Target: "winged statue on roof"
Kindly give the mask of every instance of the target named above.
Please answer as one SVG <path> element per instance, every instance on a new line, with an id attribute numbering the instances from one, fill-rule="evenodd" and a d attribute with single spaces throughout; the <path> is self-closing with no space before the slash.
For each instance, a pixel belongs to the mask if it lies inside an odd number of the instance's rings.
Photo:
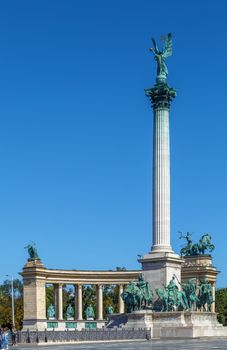
<path id="1" fill-rule="evenodd" d="M 149 49 L 154 53 L 154 58 L 157 62 L 157 77 L 156 79 L 157 83 L 165 83 L 168 74 L 168 70 L 165 61 L 166 58 L 172 55 L 172 37 L 170 32 L 167 36 L 162 37 L 163 44 L 163 48 L 162 51 L 159 50 L 157 45 L 154 39 L 152 37 L 152 40 L 154 47 Z"/>

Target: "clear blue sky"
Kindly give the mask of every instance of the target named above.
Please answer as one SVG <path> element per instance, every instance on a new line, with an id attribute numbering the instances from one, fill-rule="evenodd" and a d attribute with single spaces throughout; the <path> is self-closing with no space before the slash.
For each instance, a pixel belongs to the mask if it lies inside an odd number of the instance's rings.
<path id="1" fill-rule="evenodd" d="M 87 1 L 31 0 L 11 1 L 1 1 L 0 8 L 0 192 L 1 281 L 6 274 L 17 275 L 25 263 L 27 255 L 23 247 L 32 240 L 36 242 L 39 253 L 45 265 L 50 268 L 81 269 L 113 269 L 117 266 L 124 266 L 130 269 L 138 268 L 137 254 L 148 253 L 151 243 L 151 197 L 152 111 L 143 90 L 154 85 L 156 67 L 149 49 L 152 36 L 158 39 L 162 35 L 172 31 L 174 55 L 168 59 L 169 84 L 177 89 L 178 97 L 171 105 L 171 239 L 174 250 L 179 253 L 182 243 L 178 238 L 178 231 L 191 231 L 196 242 L 202 233 L 209 232 L 216 246 L 214 257 L 215 266 L 222 271 L 218 280 L 218 286 L 227 286 L 226 236 L 227 232 L 227 156 L 227 119 L 226 110 L 227 50 L 226 1 L 199 1 L 105 0 Z"/>

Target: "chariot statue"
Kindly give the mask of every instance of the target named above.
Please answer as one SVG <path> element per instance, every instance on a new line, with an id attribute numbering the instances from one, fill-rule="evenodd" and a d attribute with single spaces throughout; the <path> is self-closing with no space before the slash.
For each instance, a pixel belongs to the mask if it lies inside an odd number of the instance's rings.
<path id="1" fill-rule="evenodd" d="M 210 234 L 203 234 L 198 243 L 192 243 L 192 239 L 191 236 L 192 236 L 188 231 L 185 237 L 181 232 L 180 239 L 184 238 L 187 242 L 186 246 L 181 249 L 180 254 L 184 256 L 188 256 L 201 255 L 205 254 L 205 251 L 208 250 L 208 252 L 212 252 L 213 251 L 215 247 L 211 240 L 212 239 Z"/>

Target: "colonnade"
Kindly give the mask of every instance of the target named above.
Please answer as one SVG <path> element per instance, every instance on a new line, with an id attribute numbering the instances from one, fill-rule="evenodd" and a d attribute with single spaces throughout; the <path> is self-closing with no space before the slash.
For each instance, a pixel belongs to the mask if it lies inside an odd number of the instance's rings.
<path id="1" fill-rule="evenodd" d="M 83 320 L 83 298 L 82 294 L 83 288 L 83 284 L 74 284 L 74 294 L 73 292 L 75 299 L 75 311 L 74 309 L 75 320 Z M 59 321 L 63 320 L 63 284 L 54 284 L 54 300 L 56 312 L 56 317 Z M 97 316 L 97 320 L 103 320 L 103 284 L 96 284 L 96 292 L 97 308 L 96 312 Z M 124 313 L 124 303 L 121 297 L 121 293 L 122 294 L 124 289 L 123 284 L 119 284 L 118 287 L 118 312 L 120 313 Z"/>

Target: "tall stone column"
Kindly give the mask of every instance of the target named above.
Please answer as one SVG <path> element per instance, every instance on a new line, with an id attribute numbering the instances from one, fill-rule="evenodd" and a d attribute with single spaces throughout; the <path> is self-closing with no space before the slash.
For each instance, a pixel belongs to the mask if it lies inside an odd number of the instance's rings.
<path id="1" fill-rule="evenodd" d="M 97 285 L 97 298 L 98 314 L 98 320 L 103 320 L 103 286 L 101 285 Z"/>
<path id="2" fill-rule="evenodd" d="M 154 106 L 154 118 L 153 141 L 153 241 L 152 252 L 172 252 L 170 244 L 170 156 L 169 133 L 169 107 L 156 104 Z"/>
<path id="3" fill-rule="evenodd" d="M 124 291 L 123 286 L 122 284 L 119 285 L 118 294 L 118 299 L 119 309 L 119 313 L 124 313 L 124 302 L 121 296 L 121 295 L 123 292 Z"/>
<path id="4" fill-rule="evenodd" d="M 212 285 L 212 293 L 213 301 L 214 301 L 211 305 L 211 312 L 215 312 L 215 292 L 216 290 L 215 281 Z"/>
<path id="5" fill-rule="evenodd" d="M 63 292 L 62 288 L 63 288 L 62 284 L 59 284 L 58 287 L 58 314 L 57 312 L 58 316 L 58 320 L 63 320 Z"/>
<path id="6" fill-rule="evenodd" d="M 54 289 L 54 298 L 55 314 L 55 318 L 59 317 L 58 316 L 58 284 L 55 284 L 53 285 Z"/>
<path id="7" fill-rule="evenodd" d="M 76 321 L 78 318 L 78 296 L 77 287 L 78 289 L 77 285 L 74 285 L 74 306 L 75 304 L 74 310 L 74 314 L 75 316 L 74 317 Z"/>
<path id="8" fill-rule="evenodd" d="M 158 78 L 154 87 L 146 90 L 146 95 L 150 98 L 153 109 L 153 190 L 152 196 L 153 212 L 152 216 L 153 222 L 151 251 L 139 260 L 142 265 L 142 269 L 146 279 L 150 282 L 152 288 L 163 287 L 163 284 L 167 285 L 172 278 L 176 276 L 176 282 L 181 280 L 181 264 L 184 262 L 172 250 L 170 242 L 170 147 L 169 120 L 170 102 L 176 95 L 176 91 L 168 86 L 167 81 Z"/>
<path id="9" fill-rule="evenodd" d="M 80 283 L 77 287 L 77 301 L 78 309 L 77 313 L 78 317 L 78 320 L 83 320 L 83 314 L 82 299 L 82 286 Z"/>

